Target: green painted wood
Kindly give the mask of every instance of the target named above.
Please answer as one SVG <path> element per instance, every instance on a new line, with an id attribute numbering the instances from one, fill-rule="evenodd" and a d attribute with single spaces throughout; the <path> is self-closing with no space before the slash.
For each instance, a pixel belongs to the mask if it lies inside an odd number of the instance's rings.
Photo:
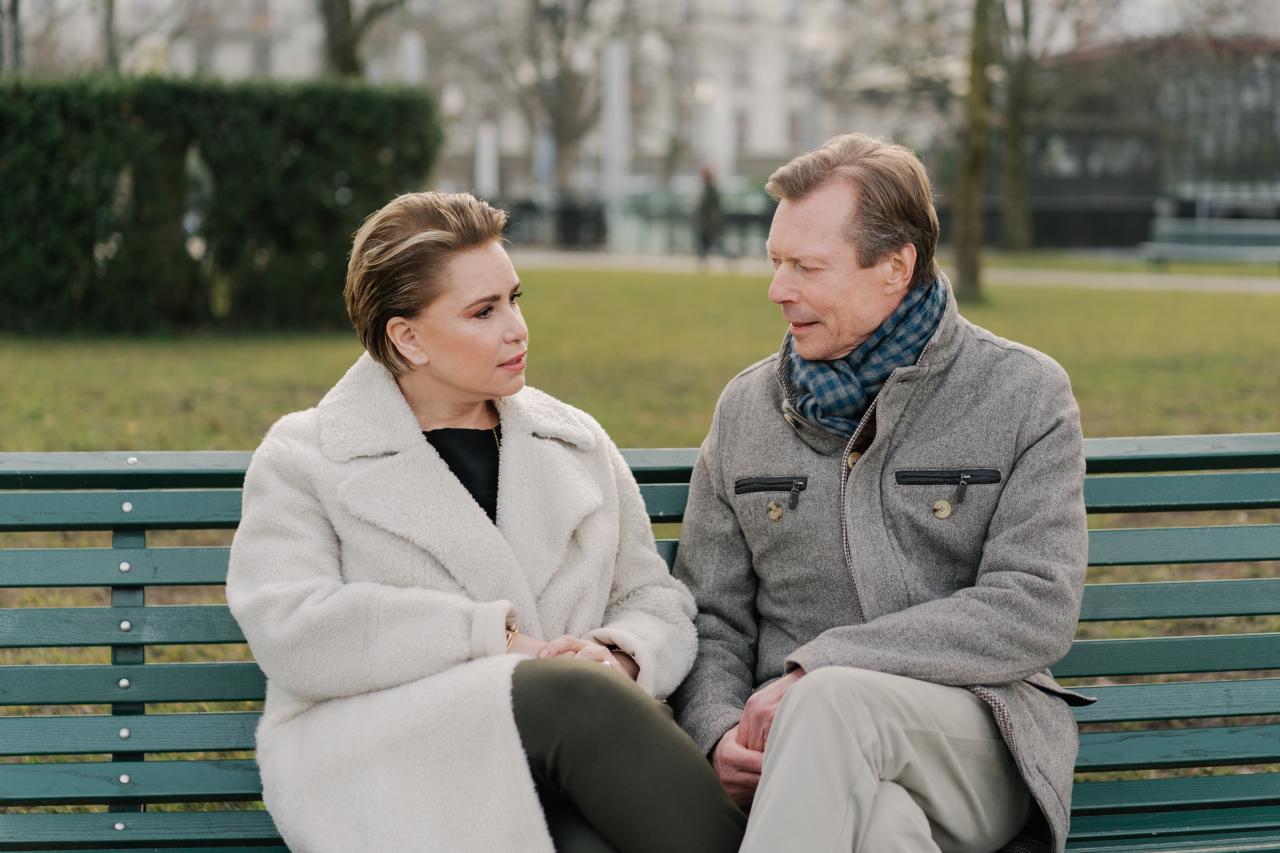
<path id="1" fill-rule="evenodd" d="M 1132 838 L 1117 840 L 1107 839 L 1069 840 L 1066 849 L 1070 853 L 1280 853 L 1280 832 L 1269 830 L 1256 831 L 1213 833 L 1197 833 L 1184 837 L 1173 837 L 1166 835 L 1148 839 Z"/>
<path id="2" fill-rule="evenodd" d="M 660 539 L 656 540 L 657 550 L 667 564 L 669 568 L 673 567 L 675 558 L 678 548 L 678 539 Z"/>
<path id="3" fill-rule="evenodd" d="M 1254 773 L 1250 774 L 1117 781 L 1077 782 L 1073 788 L 1072 803 L 1073 814 L 1092 814 L 1248 805 L 1280 804 L 1280 773 Z"/>
<path id="4" fill-rule="evenodd" d="M 1072 709 L 1079 723 L 1108 723 L 1147 720 L 1270 715 L 1280 713 L 1280 679 L 1241 679 L 1102 686 L 1081 686 L 1072 688 L 1100 700 L 1091 705 Z"/>
<path id="5" fill-rule="evenodd" d="M 48 647 L 204 643 L 243 643 L 245 638 L 225 605 L 176 605 L 171 606 L 43 608 L 0 609 L 0 647 Z"/>
<path id="6" fill-rule="evenodd" d="M 265 678 L 255 663 L 198 663 L 194 664 L 150 664 L 125 666 L 97 665 L 46 666 L 42 665 L 0 666 L 0 705 L 57 704 L 83 704 L 133 702 L 228 701 L 264 699 Z M 129 687 L 121 688 L 118 681 L 127 678 Z"/>
<path id="7" fill-rule="evenodd" d="M 677 522 L 682 520 L 688 496 L 688 484 L 641 484 L 640 488 L 650 520 L 656 522 Z"/>
<path id="8" fill-rule="evenodd" d="M 123 750 L 138 752 L 173 752 L 251 750 L 255 748 L 255 729 L 261 714 L 246 712 L 186 713 L 150 714 L 123 720 L 118 716 L 100 715 L 49 715 L 18 717 L 0 717 L 0 756 L 110 753 Z"/>
<path id="9" fill-rule="evenodd" d="M 113 451 L 94 452 L 0 453 L 0 489 L 191 488 L 240 488 L 251 455 L 248 451 Z"/>
<path id="10" fill-rule="evenodd" d="M 126 845 L 141 846 L 171 842 L 209 841 L 214 842 L 280 842 L 279 834 L 266 811 L 225 811 L 221 812 L 155 812 L 131 814 L 109 813 L 83 814 L 0 814 L 0 850 L 46 849 L 59 845 Z M 124 824 L 124 829 L 115 829 L 117 823 Z"/>
<path id="11" fill-rule="evenodd" d="M 47 848 L 53 853 L 120 853 L 121 849 L 131 850 L 135 853 L 210 853 L 210 846 L 166 846 L 162 847 L 146 846 L 130 846 L 125 848 L 87 848 L 82 847 L 68 848 L 63 847 Z M 256 844 L 252 846 L 228 846 L 220 841 L 215 849 L 215 853 L 290 853 L 287 847 L 280 844 Z"/>
<path id="12" fill-rule="evenodd" d="M 1253 670 L 1280 669 L 1280 633 L 1262 633 L 1128 639 L 1077 640 L 1064 658 L 1052 667 L 1058 677 L 1072 677 L 1244 671 Z"/>
<path id="13" fill-rule="evenodd" d="M 241 505 L 240 490 L 129 491 L 99 492 L 0 492 L 0 531 L 53 531 L 64 530 L 232 528 L 238 523 Z"/>
<path id="14" fill-rule="evenodd" d="M 1120 512 L 1193 511 L 1223 509 L 1254 509 L 1280 506 L 1280 472 L 1231 472 L 1204 474 L 1161 474 L 1142 476 L 1087 477 L 1084 489 L 1086 507 L 1090 513 Z"/>
<path id="15" fill-rule="evenodd" d="M 638 483 L 688 483 L 698 452 L 698 448 L 634 448 L 620 450 Z"/>
<path id="16" fill-rule="evenodd" d="M 131 549 L 92 548 L 0 549 L 0 588 L 27 587 L 52 587 L 109 586 L 125 584 L 155 585 L 214 585 L 225 583 L 230 548 L 221 547 Z"/>
<path id="17" fill-rule="evenodd" d="M 1262 764 L 1280 760 L 1280 724 L 1230 727 L 1168 729 L 1148 731 L 1086 732 L 1080 735 L 1080 747 L 1076 767 L 1079 772 L 1125 769 L 1161 769 L 1239 764 Z M 1271 783 L 1273 792 L 1280 798 L 1280 774 Z"/>
<path id="18" fill-rule="evenodd" d="M 1089 566 L 1178 564 L 1234 562 L 1280 559 L 1280 525 L 1269 524 L 1176 528 L 1130 528 L 1089 531 Z"/>
<path id="19" fill-rule="evenodd" d="M 0 806 L 75 804 L 110 802 L 125 803 L 156 802 L 240 801 L 261 799 L 261 783 L 256 763 L 251 760 L 192 760 L 188 761 L 61 762 L 47 763 L 0 764 Z"/>
<path id="20" fill-rule="evenodd" d="M 1097 621 L 1190 618 L 1280 614 L 1280 578 L 1209 581 L 1184 581 L 1085 585 L 1081 621 Z"/>
<path id="21" fill-rule="evenodd" d="M 1092 474 L 1280 467 L 1280 433 L 1256 433 L 1252 434 L 1095 438 L 1083 440 L 1087 471 Z"/>
<path id="22" fill-rule="evenodd" d="M 1270 806 L 1248 806 L 1244 807 L 1124 814 L 1102 814 L 1082 815 L 1072 820 L 1071 834 L 1074 839 L 1144 837 L 1195 833 L 1268 830 L 1273 831 L 1280 830 L 1280 810 Z"/>

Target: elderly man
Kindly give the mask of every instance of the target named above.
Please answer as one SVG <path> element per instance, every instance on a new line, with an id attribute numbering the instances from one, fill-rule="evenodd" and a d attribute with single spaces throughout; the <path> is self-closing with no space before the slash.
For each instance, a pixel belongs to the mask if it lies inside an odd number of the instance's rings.
<path id="1" fill-rule="evenodd" d="M 1068 651 L 1078 617 L 1087 552 L 1081 430 L 1067 375 L 1051 358 L 971 324 L 958 314 L 950 286 L 934 263 L 939 226 L 926 171 L 911 151 L 851 133 L 797 158 L 774 172 L 766 188 L 779 202 L 766 246 L 776 272 L 768 291 L 789 326 L 779 352 L 743 370 L 724 390 L 695 467 L 675 572 L 698 598 L 699 655 L 693 671 L 672 700 L 683 726 L 704 750 L 733 798 L 752 812 L 743 851 L 927 851 L 1064 850 L 1078 733 L 1069 706 L 1090 701 L 1055 684 L 1046 668 Z"/>

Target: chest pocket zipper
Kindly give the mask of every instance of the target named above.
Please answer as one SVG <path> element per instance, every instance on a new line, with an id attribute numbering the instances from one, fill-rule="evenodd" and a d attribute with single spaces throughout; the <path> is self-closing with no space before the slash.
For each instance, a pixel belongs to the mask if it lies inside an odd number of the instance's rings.
<path id="1" fill-rule="evenodd" d="M 764 492 L 790 492 L 789 509 L 797 509 L 800 493 L 807 488 L 807 477 L 749 477 L 736 480 L 734 486 L 734 495 Z"/>
<path id="2" fill-rule="evenodd" d="M 896 482 L 900 485 L 953 485 L 957 487 L 953 503 L 958 505 L 963 501 L 968 486 L 975 484 L 995 484 L 1001 482 L 1001 476 L 998 470 L 985 468 L 973 469 L 938 469 L 900 470 L 895 472 Z"/>

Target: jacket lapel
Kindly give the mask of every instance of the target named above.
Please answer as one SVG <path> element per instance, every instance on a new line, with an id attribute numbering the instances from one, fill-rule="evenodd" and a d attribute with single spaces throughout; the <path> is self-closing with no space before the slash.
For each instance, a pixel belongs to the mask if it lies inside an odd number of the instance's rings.
<path id="1" fill-rule="evenodd" d="M 520 564 L 505 539 L 421 433 L 418 423 L 390 373 L 365 353 L 318 405 L 323 453 L 336 462 L 352 462 L 353 473 L 339 485 L 339 496 L 348 512 L 355 517 L 409 541 L 433 555 L 475 601 L 511 600 L 520 615 L 522 628 L 536 632 L 536 609 Z"/>
<path id="2" fill-rule="evenodd" d="M 596 439 L 584 423 L 586 417 L 533 388 L 527 388 L 498 402 L 503 435 L 500 463 L 497 526 L 521 565 L 530 593 L 536 598 L 565 562 L 573 537 L 585 519 L 604 504 L 600 487 L 576 452 L 593 448 Z"/>

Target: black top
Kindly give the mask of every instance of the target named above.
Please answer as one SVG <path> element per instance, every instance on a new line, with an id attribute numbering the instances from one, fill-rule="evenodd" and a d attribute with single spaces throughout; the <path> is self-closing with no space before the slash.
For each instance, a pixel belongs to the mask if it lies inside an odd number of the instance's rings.
<path id="1" fill-rule="evenodd" d="M 500 427 L 493 429 L 442 428 L 423 432 L 424 436 L 440 455 L 453 473 L 492 520 L 496 523 L 498 483 Z"/>

